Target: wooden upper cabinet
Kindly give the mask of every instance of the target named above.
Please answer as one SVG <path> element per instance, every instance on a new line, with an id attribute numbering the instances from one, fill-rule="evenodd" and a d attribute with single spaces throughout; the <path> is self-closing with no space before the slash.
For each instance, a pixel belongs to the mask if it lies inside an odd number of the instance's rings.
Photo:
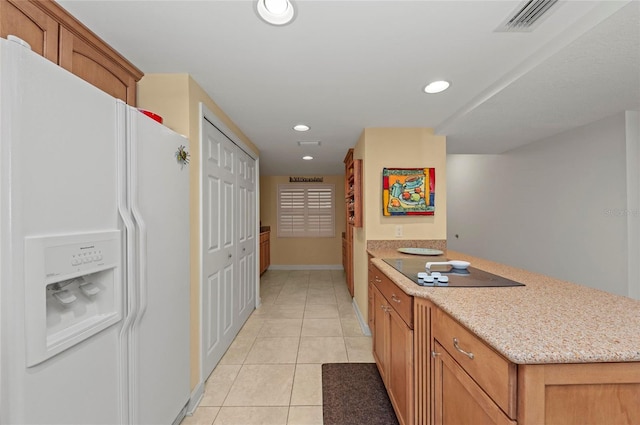
<path id="1" fill-rule="evenodd" d="M 142 78 L 143 73 L 102 40 L 55 2 L 51 0 L 0 0 L 0 35 L 4 38 L 11 34 L 19 37 L 31 44 L 32 50 L 54 62 L 86 81 L 115 97 L 123 100 L 132 106 L 136 106 L 136 82 Z"/>
<path id="2" fill-rule="evenodd" d="M 70 31 L 63 27 L 60 31 L 59 56 L 59 65 L 88 82 L 101 89 L 114 97 L 124 100 L 129 104 L 136 105 L 136 79 L 118 64 Z"/>
<path id="3" fill-rule="evenodd" d="M 14 35 L 24 40 L 29 43 L 33 51 L 56 63 L 58 59 L 58 41 L 59 25 L 57 21 L 41 9 L 35 4 L 29 1 L 11 0 L 2 0 L 0 3 L 0 36 L 5 39 L 9 35 Z"/>

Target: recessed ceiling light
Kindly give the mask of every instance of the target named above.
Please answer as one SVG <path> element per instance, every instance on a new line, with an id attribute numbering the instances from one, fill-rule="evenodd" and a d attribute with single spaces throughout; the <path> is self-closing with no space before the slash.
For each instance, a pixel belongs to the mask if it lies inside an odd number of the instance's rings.
<path id="1" fill-rule="evenodd" d="M 307 131 L 311 128 L 310 127 L 304 124 L 298 124 L 293 127 L 294 130 L 302 132 Z"/>
<path id="2" fill-rule="evenodd" d="M 293 5 L 290 0 L 257 0 L 257 4 L 256 7 L 258 14 L 264 21 L 273 25 L 284 25 L 292 21 L 295 13 Z"/>
<path id="3" fill-rule="evenodd" d="M 305 160 L 311 160 L 314 158 L 311 156 L 303 156 L 302 159 Z"/>
<path id="4" fill-rule="evenodd" d="M 439 93 L 447 89 L 450 85 L 450 83 L 446 81 L 442 80 L 438 81 L 435 81 L 428 84 L 424 89 L 425 92 L 431 94 Z"/>

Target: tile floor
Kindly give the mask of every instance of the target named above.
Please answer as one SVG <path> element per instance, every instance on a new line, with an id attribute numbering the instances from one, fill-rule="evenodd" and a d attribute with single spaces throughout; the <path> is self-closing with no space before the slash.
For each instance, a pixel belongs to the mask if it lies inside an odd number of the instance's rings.
<path id="1" fill-rule="evenodd" d="M 355 314 L 342 270 L 302 271 L 269 270 L 261 278 L 261 307 L 254 311 L 206 383 L 204 396 L 194 415 L 185 418 L 180 425 L 253 425 L 322 424 L 321 364 L 333 362 L 374 362 L 371 352 L 371 338 L 363 335 Z"/>

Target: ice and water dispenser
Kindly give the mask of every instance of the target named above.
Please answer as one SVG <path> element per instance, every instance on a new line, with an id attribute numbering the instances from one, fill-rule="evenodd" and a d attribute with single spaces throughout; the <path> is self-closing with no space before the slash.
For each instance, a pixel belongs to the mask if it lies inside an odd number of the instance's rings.
<path id="1" fill-rule="evenodd" d="M 25 317 L 27 345 L 27 366 L 33 366 L 81 342 L 121 320 L 123 304 L 122 299 L 123 282 L 120 230 L 90 233 L 25 238 Z"/>

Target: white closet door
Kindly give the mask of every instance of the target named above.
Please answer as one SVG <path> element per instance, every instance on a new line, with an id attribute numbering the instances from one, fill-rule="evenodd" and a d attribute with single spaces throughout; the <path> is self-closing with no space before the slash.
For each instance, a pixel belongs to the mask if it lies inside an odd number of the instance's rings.
<path id="1" fill-rule="evenodd" d="M 242 151 L 238 149 L 238 192 L 239 196 L 238 215 L 238 254 L 237 259 L 240 278 L 239 282 L 238 315 L 240 323 L 244 323 L 255 307 L 256 286 L 256 173 L 255 160 Z"/>
<path id="2" fill-rule="evenodd" d="M 202 259 L 202 345 L 203 365 L 202 376 L 206 379 L 230 345 L 241 325 L 237 317 L 237 301 L 239 297 L 238 272 L 236 257 L 237 248 L 238 210 L 236 206 L 238 201 L 237 178 L 237 147 L 212 124 L 204 120 L 201 161 L 202 171 Z"/>

